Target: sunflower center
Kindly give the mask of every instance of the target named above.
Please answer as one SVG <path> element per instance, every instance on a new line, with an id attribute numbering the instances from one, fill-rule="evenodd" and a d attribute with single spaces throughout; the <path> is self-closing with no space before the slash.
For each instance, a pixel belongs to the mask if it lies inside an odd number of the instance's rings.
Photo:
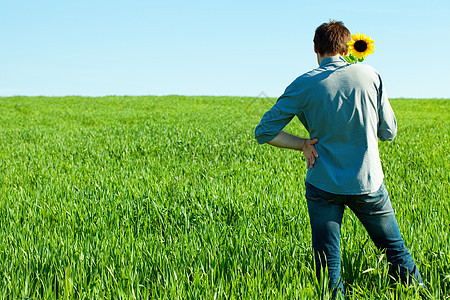
<path id="1" fill-rule="evenodd" d="M 366 51 L 366 50 L 368 46 L 366 42 L 362 40 L 359 40 L 354 43 L 354 49 L 358 52 L 362 52 Z"/>

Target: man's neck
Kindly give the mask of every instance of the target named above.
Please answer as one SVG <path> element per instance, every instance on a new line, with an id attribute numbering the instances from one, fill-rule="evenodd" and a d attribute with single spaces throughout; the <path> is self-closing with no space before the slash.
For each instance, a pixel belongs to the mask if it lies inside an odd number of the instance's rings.
<path id="1" fill-rule="evenodd" d="M 320 66 L 321 63 L 323 59 L 325 59 L 329 57 L 338 56 L 342 56 L 342 54 L 337 54 L 339 53 L 333 54 L 326 54 L 322 55 L 318 53 L 317 54 L 317 58 L 319 66 Z"/>

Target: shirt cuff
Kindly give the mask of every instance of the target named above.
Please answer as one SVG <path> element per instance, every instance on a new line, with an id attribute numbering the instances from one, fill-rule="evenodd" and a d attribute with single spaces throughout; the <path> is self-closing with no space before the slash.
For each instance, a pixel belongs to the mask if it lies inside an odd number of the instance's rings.
<path id="1" fill-rule="evenodd" d="M 263 135 L 261 135 L 255 136 L 255 137 L 259 144 L 264 144 L 271 141 L 272 140 L 273 140 L 278 133 L 274 135 L 261 134 Z"/>

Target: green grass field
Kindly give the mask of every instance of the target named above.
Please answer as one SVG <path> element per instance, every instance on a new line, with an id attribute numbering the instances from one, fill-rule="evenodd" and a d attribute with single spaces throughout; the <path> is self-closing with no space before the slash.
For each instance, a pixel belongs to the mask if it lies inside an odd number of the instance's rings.
<path id="1" fill-rule="evenodd" d="M 253 132 L 264 112 L 270 108 L 276 99 L 228 97 L 130 97 L 18 97 L 0 98 L 0 170 L 0 298 L 19 299 L 75 298 L 86 299 L 112 298 L 117 299 L 327 299 L 327 292 L 314 276 L 309 221 L 304 194 L 306 163 L 301 153 L 257 144 Z M 449 184 L 450 100 L 435 100 L 392 99 L 391 103 L 396 114 L 399 127 L 398 137 L 392 142 L 379 144 L 385 179 L 405 242 L 417 263 L 427 286 L 426 295 L 428 299 L 450 299 L 450 227 Z M 418 291 L 392 282 L 384 254 L 378 252 L 351 211 L 346 210 L 342 232 L 343 277 L 348 299 L 418 299 Z M 285 130 L 304 136 L 308 135 L 298 120 L 294 120 Z"/>

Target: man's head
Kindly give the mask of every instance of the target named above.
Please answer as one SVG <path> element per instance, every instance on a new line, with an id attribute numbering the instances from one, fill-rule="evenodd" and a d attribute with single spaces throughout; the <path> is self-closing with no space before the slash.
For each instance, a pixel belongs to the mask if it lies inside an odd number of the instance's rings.
<path id="1" fill-rule="evenodd" d="M 348 49 L 347 42 L 351 39 L 351 35 L 349 30 L 344 26 L 342 22 L 333 20 L 327 23 L 324 23 L 317 28 L 315 32 L 314 40 L 314 48 L 316 53 L 322 57 L 337 55 L 345 55 Z"/>

